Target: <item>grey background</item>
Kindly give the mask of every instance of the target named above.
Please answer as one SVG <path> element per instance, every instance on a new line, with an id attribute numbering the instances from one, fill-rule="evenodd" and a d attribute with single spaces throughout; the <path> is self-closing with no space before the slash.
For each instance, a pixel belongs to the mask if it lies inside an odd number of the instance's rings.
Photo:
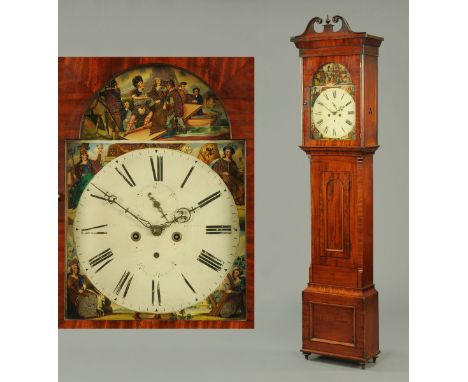
<path id="1" fill-rule="evenodd" d="M 256 189 L 255 330 L 59 330 L 59 377 L 61 381 L 119 381 L 167 378 L 173 381 L 190 380 L 254 381 L 258 380 L 285 381 L 325 380 L 330 381 L 402 381 L 408 379 L 408 8 L 407 1 L 364 0 L 232 1 L 199 1 L 59 0 L 59 56 L 255 56 L 255 89 Z M 318 358 L 306 362 L 299 351 L 301 344 L 301 291 L 305 287 L 310 256 L 309 223 L 309 192 L 308 161 L 305 154 L 297 147 L 301 142 L 300 113 L 300 79 L 298 51 L 289 40 L 291 36 L 301 34 L 313 16 L 324 17 L 328 14 L 345 16 L 353 29 L 384 37 L 379 60 L 379 149 L 375 155 L 374 188 L 374 279 L 380 294 L 380 346 L 382 353 L 376 365 L 370 365 L 364 372 L 353 364 Z"/>

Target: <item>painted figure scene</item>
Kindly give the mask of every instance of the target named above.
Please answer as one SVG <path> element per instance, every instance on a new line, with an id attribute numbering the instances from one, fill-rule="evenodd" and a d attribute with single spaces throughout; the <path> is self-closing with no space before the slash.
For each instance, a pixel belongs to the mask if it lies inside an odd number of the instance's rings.
<path id="1" fill-rule="evenodd" d="M 322 66 L 314 75 L 312 86 L 328 86 L 339 85 L 352 84 L 351 78 L 349 73 L 345 66 L 341 64 L 337 63 L 329 63 Z"/>
<path id="2" fill-rule="evenodd" d="M 165 140 L 198 139 L 202 140 L 215 139 L 230 139 L 229 121 L 221 101 L 210 87 L 198 77 L 182 69 L 168 65 L 154 64 L 129 70 L 109 80 L 103 87 L 92 99 L 89 106 L 82 119 L 80 138 L 88 140 L 94 139 L 131 140 L 139 141 L 160 139 Z"/>
<path id="3" fill-rule="evenodd" d="M 121 320 L 149 319 L 170 320 L 246 320 L 246 286 L 247 282 L 246 267 L 245 204 L 245 149 L 243 141 L 220 141 L 216 142 L 178 141 L 151 143 L 144 143 L 93 141 L 67 141 L 67 171 L 66 175 L 67 191 L 67 233 L 65 293 L 66 299 L 66 319 Z M 192 306 L 173 313 L 157 314 L 135 312 L 116 304 L 99 291 L 84 274 L 78 258 L 74 230 L 74 220 L 81 195 L 96 174 L 114 159 L 131 151 L 146 148 L 163 148 L 177 150 L 193 156 L 211 167 L 222 179 L 233 196 L 239 216 L 240 239 L 235 260 L 221 284 L 205 299 Z M 94 227 L 93 234 L 106 233 L 104 228 Z"/>

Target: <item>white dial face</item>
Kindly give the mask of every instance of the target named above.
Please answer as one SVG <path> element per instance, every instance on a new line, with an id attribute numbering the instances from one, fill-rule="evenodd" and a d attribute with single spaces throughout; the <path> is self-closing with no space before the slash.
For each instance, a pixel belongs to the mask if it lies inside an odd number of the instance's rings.
<path id="1" fill-rule="evenodd" d="M 353 131 L 355 127 L 355 115 L 356 111 L 355 102 L 352 96 L 346 91 L 338 87 L 327 89 L 321 92 L 314 103 L 312 111 L 312 120 L 313 124 L 325 139 L 342 139 L 347 137 L 349 133 Z"/>
<path id="2" fill-rule="evenodd" d="M 190 155 L 175 150 L 158 148 L 133 151 L 116 158 L 95 175 L 82 194 L 77 208 L 74 229 L 77 253 L 82 269 L 97 289 L 115 303 L 135 311 L 165 313 L 178 311 L 202 301 L 219 286 L 234 262 L 239 239 L 239 221 L 237 209 L 232 196 L 223 181 L 209 166 Z"/>

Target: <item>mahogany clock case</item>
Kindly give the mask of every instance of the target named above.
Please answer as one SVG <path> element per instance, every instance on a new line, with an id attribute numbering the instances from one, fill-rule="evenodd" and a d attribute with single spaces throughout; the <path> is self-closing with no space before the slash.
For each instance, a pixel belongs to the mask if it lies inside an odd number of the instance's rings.
<path id="1" fill-rule="evenodd" d="M 375 362 L 379 352 L 378 295 L 373 283 L 373 154 L 378 149 L 377 134 L 377 67 L 378 49 L 383 39 L 363 33 L 353 32 L 344 18 L 335 15 L 331 20 L 327 17 L 326 21 L 316 17 L 311 20 L 302 35 L 291 38 L 298 49 L 302 61 L 303 99 L 302 125 L 303 141 L 302 148 L 310 159 L 311 225 L 312 252 L 308 286 L 302 293 L 303 338 L 302 351 L 306 357 L 314 353 L 359 361 L 363 367 L 371 359 Z M 315 108 L 311 90 L 325 66 L 325 78 L 321 83 L 332 89 L 338 88 L 344 77 L 345 83 L 353 85 L 351 96 L 355 96 L 355 134 L 350 134 L 343 139 L 317 137 L 310 117 Z M 344 104 L 340 108 L 338 92 L 333 92 L 330 97 L 318 102 L 325 107 L 321 115 L 328 113 L 332 118 L 327 122 L 332 130 L 339 129 L 340 116 L 348 110 Z"/>
<path id="2" fill-rule="evenodd" d="M 58 187 L 59 191 L 58 225 L 59 231 L 58 254 L 58 328 L 253 328 L 254 322 L 254 223 L 253 201 L 254 197 L 254 133 L 253 96 L 254 60 L 250 57 L 211 57 L 207 58 L 183 57 L 76 57 L 60 57 L 59 62 Z M 84 319 L 69 319 L 66 315 L 66 290 L 64 283 L 66 279 L 65 247 L 65 213 L 67 197 L 66 156 L 67 148 L 66 141 L 81 139 L 94 130 L 102 137 L 94 137 L 110 148 L 114 139 L 125 139 L 130 143 L 141 144 L 141 135 L 144 141 L 173 146 L 184 136 L 188 146 L 199 146 L 205 143 L 219 149 L 219 155 L 223 155 L 223 144 L 243 140 L 242 146 L 245 185 L 245 247 L 246 259 L 245 270 L 246 282 L 244 303 L 246 314 L 243 320 L 211 317 L 198 320 L 185 316 L 168 319 L 155 318 L 137 314 L 133 319 Z M 148 91 L 151 87 L 145 74 L 152 69 L 164 74 L 175 72 L 179 80 L 187 78 L 192 86 L 189 91 L 196 87 L 205 95 L 202 109 L 196 105 L 198 101 L 190 94 L 186 95 L 181 123 L 173 122 L 175 133 L 164 129 L 165 124 L 158 130 L 153 123 L 153 129 L 146 126 L 130 131 L 135 137 L 115 127 L 124 123 L 117 114 L 112 115 L 111 103 L 104 105 L 107 112 L 102 113 L 103 117 L 97 118 L 92 114 L 99 114 L 100 100 L 107 100 L 105 90 L 116 88 L 112 78 L 125 78 L 130 88 L 135 74 L 132 70 L 140 71 Z M 223 130 L 223 114 L 227 121 L 228 135 L 216 133 Z M 186 125 L 187 131 L 177 130 L 182 125 Z M 81 143 L 86 145 L 97 146 L 91 141 Z M 204 126 L 221 126 L 214 129 Z M 191 136 L 194 131 L 201 132 Z M 235 140 L 226 142 L 226 138 Z M 97 99 L 97 94 L 104 96 Z M 102 140 L 109 139 L 109 144 Z"/>

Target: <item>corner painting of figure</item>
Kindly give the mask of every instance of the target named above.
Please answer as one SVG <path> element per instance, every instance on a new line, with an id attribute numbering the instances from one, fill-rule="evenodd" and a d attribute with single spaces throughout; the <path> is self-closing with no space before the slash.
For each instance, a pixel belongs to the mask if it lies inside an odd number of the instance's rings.
<path id="1" fill-rule="evenodd" d="M 89 152 L 90 147 L 89 144 L 83 144 L 80 146 L 73 149 L 78 152 L 78 158 L 75 164 L 75 152 L 71 153 L 70 160 L 72 161 L 71 166 L 71 170 L 69 173 L 69 183 L 71 186 L 69 190 L 69 208 L 75 209 L 82 193 L 92 178 L 101 168 L 101 155 L 103 147 L 102 145 L 98 145 L 97 150 L 97 155 L 95 159 L 90 159 Z"/>
<path id="2" fill-rule="evenodd" d="M 121 139 L 142 141 L 146 140 L 203 139 L 229 139 L 231 135 L 228 117 L 221 101 L 209 85 L 195 75 L 184 69 L 165 64 L 152 64 L 133 68 L 110 79 L 91 99 L 89 105 L 82 118 L 79 138 L 88 140 L 95 139 L 104 140 L 108 139 L 112 140 Z"/>

